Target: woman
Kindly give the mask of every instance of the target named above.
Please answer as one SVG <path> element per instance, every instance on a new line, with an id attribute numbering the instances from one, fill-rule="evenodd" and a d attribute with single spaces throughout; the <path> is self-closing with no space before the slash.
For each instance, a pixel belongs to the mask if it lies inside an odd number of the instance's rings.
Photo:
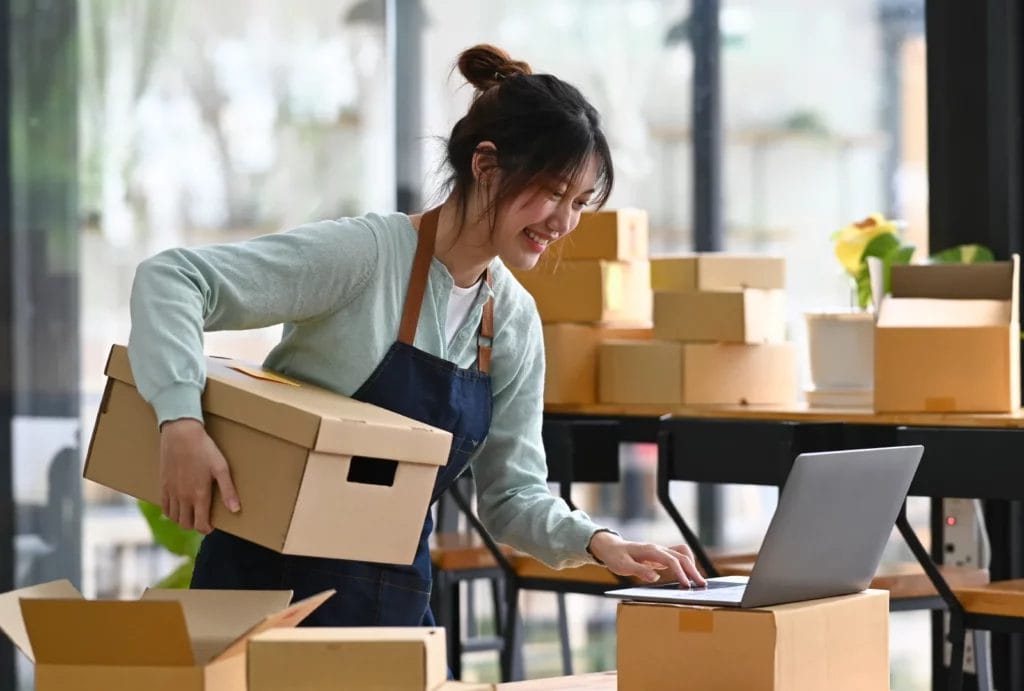
<path id="1" fill-rule="evenodd" d="M 493 536 L 559 568 L 597 560 L 616 573 L 655 581 L 658 569 L 669 569 L 680 582 L 703 581 L 686 546 L 667 548 L 624 540 L 548 493 L 541 437 L 544 360 L 541 324 L 533 301 L 506 268 L 530 269 L 548 246 L 574 230 L 584 207 L 604 204 L 614 179 L 609 151 L 596 111 L 575 88 L 550 75 L 537 75 L 496 48 L 480 45 L 462 53 L 457 68 L 478 91 L 468 113 L 455 125 L 447 145 L 450 191 L 442 206 L 413 217 L 397 213 L 321 222 L 235 244 L 165 251 L 139 265 L 132 294 L 132 329 L 129 352 L 139 391 L 152 404 L 161 427 L 161 475 L 163 512 L 182 526 L 206 533 L 191 585 L 203 588 L 291 588 L 299 598 L 332 587 L 339 592 L 306 621 L 315 625 L 429 625 L 430 562 L 427 540 L 433 526 L 428 512 L 415 562 L 409 567 L 285 555 L 209 528 L 212 482 L 217 483 L 226 507 L 236 512 L 241 506 L 223 456 L 203 429 L 200 396 L 204 385 L 203 330 L 251 329 L 284 322 L 283 338 L 265 360 L 271 369 L 386 408 L 452 432 L 454 441 L 449 461 L 439 474 L 433 494 L 435 500 L 472 461 L 481 518 Z M 255 510 L 256 497 L 242 497 Z"/>

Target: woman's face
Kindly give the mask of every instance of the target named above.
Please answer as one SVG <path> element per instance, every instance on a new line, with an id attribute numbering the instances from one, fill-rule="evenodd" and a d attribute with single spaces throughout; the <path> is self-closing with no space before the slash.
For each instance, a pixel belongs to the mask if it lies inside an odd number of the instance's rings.
<path id="1" fill-rule="evenodd" d="M 576 228 L 581 214 L 594 193 L 599 169 L 597 158 L 592 157 L 583 173 L 573 182 L 564 181 L 547 186 L 538 186 L 527 189 L 508 203 L 498 217 L 492 237 L 495 252 L 509 268 L 520 270 L 532 269 L 543 253 L 556 241 L 566 236 Z"/>

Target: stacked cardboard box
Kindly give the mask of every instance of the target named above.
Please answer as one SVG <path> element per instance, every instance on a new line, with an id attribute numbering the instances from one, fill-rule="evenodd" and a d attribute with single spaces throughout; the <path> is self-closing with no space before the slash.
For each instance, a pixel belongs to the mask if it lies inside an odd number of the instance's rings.
<path id="1" fill-rule="evenodd" d="M 553 248 L 532 271 L 515 272 L 518 279 L 534 297 L 544 326 L 546 357 L 545 404 L 591 404 L 597 401 L 598 350 L 601 343 L 609 339 L 644 340 L 651 338 L 651 309 L 650 266 L 648 260 L 648 224 L 646 211 L 632 209 L 584 213 L 578 226 L 572 234 Z"/>
<path id="2" fill-rule="evenodd" d="M 796 388 L 796 359 L 793 345 L 785 342 L 784 260 L 780 258 L 712 253 L 650 260 L 655 341 L 641 342 L 608 341 L 600 347 L 600 402 L 616 404 L 782 404 L 794 401 Z"/>

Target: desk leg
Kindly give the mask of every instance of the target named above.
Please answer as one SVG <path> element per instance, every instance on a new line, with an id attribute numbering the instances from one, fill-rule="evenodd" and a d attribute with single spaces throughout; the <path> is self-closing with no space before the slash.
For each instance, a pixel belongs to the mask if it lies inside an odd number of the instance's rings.
<path id="1" fill-rule="evenodd" d="M 992 556 L 990 570 L 992 580 L 1004 580 L 1024 577 L 1024 512 L 1021 501 L 990 500 L 984 503 L 986 525 L 990 539 Z M 1024 689 L 1024 635 L 995 633 L 991 637 L 992 649 L 993 683 L 996 689 Z"/>
<path id="2" fill-rule="evenodd" d="M 681 532 L 686 542 L 691 548 L 698 563 L 702 568 L 707 577 L 715 577 L 719 575 L 715 566 L 705 550 L 697 535 L 693 532 L 672 501 L 670 495 L 670 489 L 669 470 L 673 461 L 673 434 L 662 430 L 658 437 L 657 492 L 658 500 Z"/>

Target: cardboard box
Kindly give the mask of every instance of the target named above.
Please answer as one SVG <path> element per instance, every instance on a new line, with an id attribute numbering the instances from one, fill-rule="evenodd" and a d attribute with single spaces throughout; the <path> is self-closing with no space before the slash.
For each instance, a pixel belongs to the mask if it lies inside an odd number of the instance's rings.
<path id="1" fill-rule="evenodd" d="M 609 340 L 651 340 L 653 332 L 652 328 L 619 329 L 593 325 L 564 323 L 543 325 L 546 359 L 544 400 L 545 404 L 592 404 L 597 402 L 598 356 L 600 343 Z"/>
<path id="2" fill-rule="evenodd" d="M 0 594 L 0 627 L 21 651 L 35 663 L 36 691 L 109 691 L 113 689 L 145 689 L 149 691 L 246 691 L 246 641 L 251 637 L 275 627 L 293 627 L 335 592 L 329 591 L 289 606 L 291 591 L 185 590 L 150 590 L 138 601 L 86 601 L 70 582 L 62 580 Z"/>
<path id="3" fill-rule="evenodd" d="M 571 261 L 544 261 L 532 270 L 515 272 L 515 276 L 533 296 L 543 322 L 607 323 L 622 326 L 648 325 L 651 320 L 652 296 L 648 261 L 621 262 L 598 260 L 575 260 Z"/>
<path id="4" fill-rule="evenodd" d="M 654 296 L 654 334 L 656 339 L 694 342 L 769 343 L 785 342 L 786 312 L 785 293 L 781 290 L 747 289 L 738 291 L 671 293 L 658 292 Z"/>
<path id="5" fill-rule="evenodd" d="M 249 641 L 248 666 L 249 691 L 326 691 L 334 689 L 356 689 L 363 691 L 481 691 L 495 689 L 492 684 L 467 684 L 447 681 L 447 666 L 444 628 L 358 627 L 324 628 L 267 631 Z"/>
<path id="6" fill-rule="evenodd" d="M 557 246 L 556 254 L 565 260 L 576 259 L 629 260 L 648 260 L 649 230 L 647 211 L 637 209 L 620 209 L 591 212 L 582 214 L 577 228 Z"/>
<path id="7" fill-rule="evenodd" d="M 794 402 L 796 395 L 796 348 L 790 343 L 756 345 L 684 343 L 666 341 L 632 342 L 616 341 L 602 344 L 600 352 L 599 396 L 601 403 L 628 404 L 712 405 L 745 404 L 785 404 Z"/>
<path id="8" fill-rule="evenodd" d="M 875 329 L 874 362 L 874 408 L 880 412 L 1016 412 L 1021 406 L 1020 382 L 1019 259 L 1015 254 L 1011 261 L 966 265 L 913 265 L 892 267 L 891 282 L 892 294 L 882 300 Z"/>
<path id="9" fill-rule="evenodd" d="M 745 288 L 776 289 L 785 289 L 785 260 L 780 257 L 723 253 L 701 253 L 674 257 L 659 257 L 651 259 L 651 287 L 656 292 L 683 292 L 733 290 Z"/>
<path id="10" fill-rule="evenodd" d="M 682 679 L 688 691 L 720 691 L 738 689 L 745 691 L 883 691 L 889 690 L 888 592 L 871 590 L 852 595 L 753 609 L 702 607 L 632 602 L 621 603 L 618 608 L 618 691 L 643 691 L 681 688 Z"/>
<path id="11" fill-rule="evenodd" d="M 428 508 L 438 467 L 447 462 L 452 435 L 383 409 L 232 360 L 207 357 L 207 383 L 202 399 L 207 431 L 227 458 L 243 509 L 235 515 L 226 509 L 215 490 L 210 519 L 215 527 L 283 553 L 404 564 L 412 563 Z M 160 504 L 158 472 L 159 435 L 154 412 L 136 390 L 125 348 L 114 346 L 107 364 L 108 380 L 86 461 L 85 478 L 138 498 Z"/>

